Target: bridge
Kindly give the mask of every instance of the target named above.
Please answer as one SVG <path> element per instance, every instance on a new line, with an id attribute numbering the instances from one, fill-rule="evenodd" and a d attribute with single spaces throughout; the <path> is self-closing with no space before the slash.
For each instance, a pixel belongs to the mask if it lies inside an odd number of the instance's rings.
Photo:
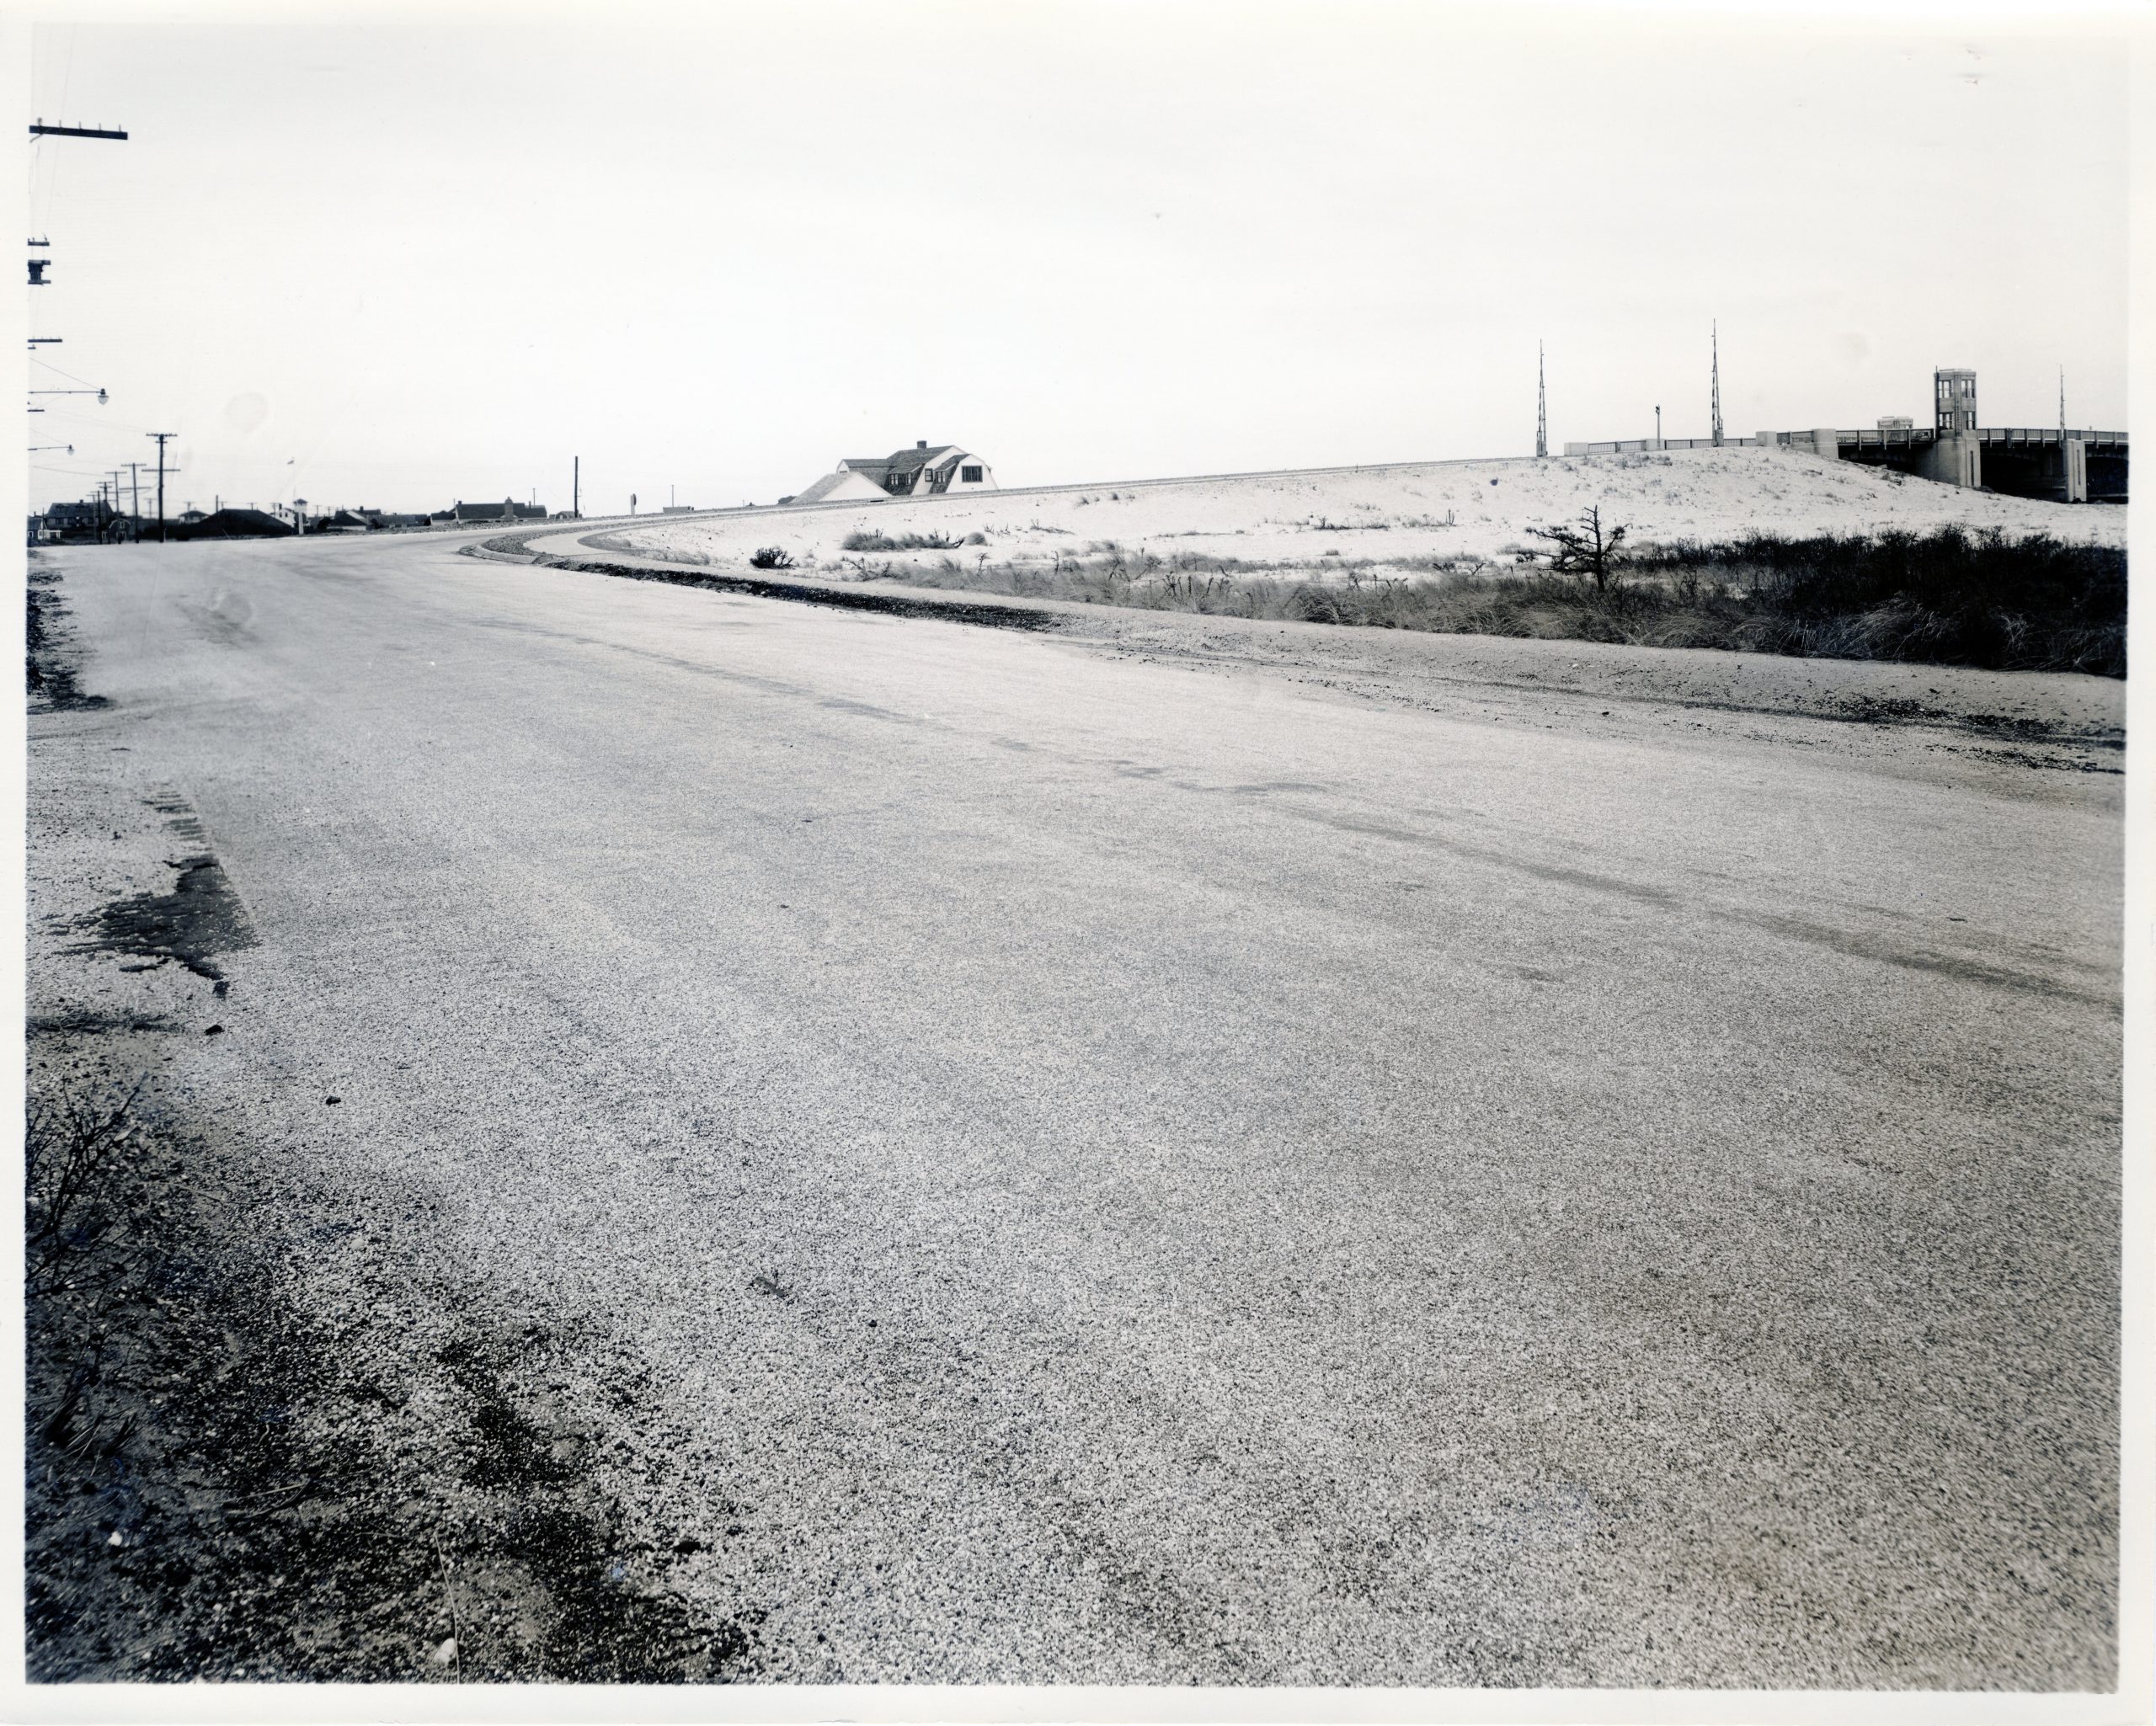
<path id="1" fill-rule="evenodd" d="M 1947 483 L 1976 486 L 2004 493 L 2063 501 L 2125 503 L 2127 500 L 2129 439 L 2125 431 L 2037 427 L 1940 429 L 1892 425 L 1852 429 L 1827 428 L 1723 437 L 1719 446 L 1780 448 L 1901 471 Z M 1700 449 L 1717 446 L 1713 439 L 1645 439 L 1566 443 L 1567 456 Z"/>
<path id="2" fill-rule="evenodd" d="M 2127 433 L 2064 428 L 1982 428 L 1977 422 L 1977 373 L 1967 368 L 1947 367 L 1934 372 L 1934 424 L 1921 428 L 1908 417 L 1883 417 L 1873 429 L 1759 432 L 1753 437 L 1566 443 L 1566 455 L 1748 445 L 1801 450 L 1822 457 L 1893 468 L 1944 483 L 2071 503 L 2127 501 L 2128 440 Z M 2062 380 L 2060 406 L 2063 421 L 2066 404 Z"/>

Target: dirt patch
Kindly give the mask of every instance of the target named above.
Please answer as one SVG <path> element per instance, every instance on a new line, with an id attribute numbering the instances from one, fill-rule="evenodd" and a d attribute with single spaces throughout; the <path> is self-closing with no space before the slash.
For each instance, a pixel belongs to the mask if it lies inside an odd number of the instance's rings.
<path id="1" fill-rule="evenodd" d="M 59 592 L 60 573 L 35 561 L 38 554 L 32 552 L 26 590 L 26 686 L 30 711 L 59 711 L 109 707 L 107 698 L 81 690 L 78 643 L 67 621 L 67 608 Z"/>
<path id="2" fill-rule="evenodd" d="M 105 952 L 141 962 L 126 968 L 140 970 L 173 962 L 196 975 L 221 984 L 226 980 L 215 956 L 254 945 L 254 935 L 243 908 L 215 856 L 200 853 L 167 865 L 179 872 L 170 892 L 129 896 L 112 902 L 79 923 L 89 936 L 67 950 L 76 954 Z"/>
<path id="3" fill-rule="evenodd" d="M 682 1549 L 635 1541 L 579 1463 L 578 1436 L 560 1430 L 526 1378 L 545 1362 L 545 1337 L 493 1335 L 474 1318 L 418 1368 L 327 1329 L 303 1312 L 244 1206 L 236 1210 L 216 1152 L 167 1105 L 157 1081 L 139 1077 L 155 1037 L 89 1031 L 91 1015 L 55 1015 L 34 1046 L 27 1220 L 27 1660 L 33 1681 L 729 1681 L 757 1674 L 757 1614 L 710 1622 L 665 1585 L 664 1571 Z"/>

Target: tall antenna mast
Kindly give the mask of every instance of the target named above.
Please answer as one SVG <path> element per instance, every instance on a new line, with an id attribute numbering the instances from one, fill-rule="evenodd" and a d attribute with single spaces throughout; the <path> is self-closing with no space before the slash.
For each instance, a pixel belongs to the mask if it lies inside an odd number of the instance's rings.
<path id="1" fill-rule="evenodd" d="M 1718 344 L 1718 322 L 1710 322 L 1710 396 L 1711 443 L 1714 447 L 1722 447 L 1724 441 L 1723 426 L 1719 392 Z"/>
<path id="2" fill-rule="evenodd" d="M 1546 395 L 1543 344 L 1538 341 L 1538 404 L 1535 455 L 1537 458 L 1547 458 L 1546 414 Z"/>

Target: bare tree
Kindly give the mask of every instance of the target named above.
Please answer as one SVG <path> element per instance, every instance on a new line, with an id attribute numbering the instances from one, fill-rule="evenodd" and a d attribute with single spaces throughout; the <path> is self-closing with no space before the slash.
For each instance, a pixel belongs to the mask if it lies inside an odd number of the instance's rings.
<path id="1" fill-rule="evenodd" d="M 1549 542 L 1556 548 L 1552 555 L 1552 568 L 1560 572 L 1585 571 L 1591 575 L 1597 592 L 1606 591 L 1610 564 L 1628 530 L 1621 525 L 1604 530 L 1598 503 L 1581 516 L 1576 525 L 1529 528 L 1528 534 Z"/>

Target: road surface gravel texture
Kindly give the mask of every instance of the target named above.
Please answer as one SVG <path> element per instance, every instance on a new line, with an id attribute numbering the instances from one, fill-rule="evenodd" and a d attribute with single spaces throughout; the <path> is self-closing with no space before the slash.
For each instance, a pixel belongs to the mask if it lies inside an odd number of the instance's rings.
<path id="1" fill-rule="evenodd" d="M 165 1014 L 174 1107 L 241 1179 L 293 1310 L 404 1390 L 398 1419 L 424 1427 L 431 1383 L 483 1353 L 608 1514 L 633 1576 L 695 1623 L 754 1627 L 753 1676 L 771 1681 L 2108 1689 L 2115 1677 L 2121 786 L 2116 684 L 1369 633 L 1101 612 L 1023 633 L 462 557 L 442 540 L 92 548 L 51 554 L 92 706 L 32 716 L 32 1014 L 70 990 Z M 245 919 L 213 962 L 61 935 L 209 857 Z M 415 1630 L 409 1676 L 441 1673 Z"/>

